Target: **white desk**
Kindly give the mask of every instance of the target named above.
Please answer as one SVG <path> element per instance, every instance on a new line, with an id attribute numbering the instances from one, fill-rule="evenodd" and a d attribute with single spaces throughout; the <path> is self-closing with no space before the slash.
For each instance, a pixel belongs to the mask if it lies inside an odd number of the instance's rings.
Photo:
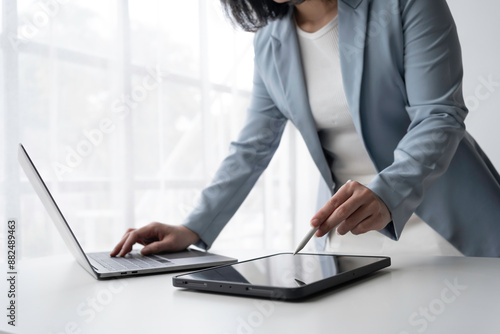
<path id="1" fill-rule="evenodd" d="M 392 257 L 392 266 L 368 278 L 300 302 L 282 302 L 196 292 L 177 289 L 172 286 L 170 274 L 121 279 L 109 281 L 96 281 L 70 257 L 54 257 L 23 261 L 19 270 L 18 325 L 14 332 L 7 324 L 3 313 L 0 330 L 23 334 L 96 333 L 271 333 L 443 333 L 500 333 L 500 259 L 448 257 Z M 263 255 L 257 252 L 249 254 L 226 254 L 241 259 Z"/>

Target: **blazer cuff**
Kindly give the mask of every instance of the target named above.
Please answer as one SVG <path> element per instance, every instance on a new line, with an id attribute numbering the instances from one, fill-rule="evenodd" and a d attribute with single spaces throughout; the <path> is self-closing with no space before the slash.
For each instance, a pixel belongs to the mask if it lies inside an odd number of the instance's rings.
<path id="1" fill-rule="evenodd" d="M 204 229 L 196 225 L 200 225 L 190 221 L 189 222 L 185 222 L 181 224 L 195 233 L 201 238 L 195 243 L 193 245 L 199 248 L 204 250 L 208 250 L 213 242 L 215 238 L 216 237 L 211 237 L 202 232 Z"/>
<path id="2" fill-rule="evenodd" d="M 373 192 L 378 196 L 379 196 L 386 205 L 391 214 L 392 220 L 385 228 L 379 231 L 382 234 L 394 240 L 399 240 L 404 227 L 407 222 L 413 213 L 413 212 L 409 207 L 405 206 L 405 201 L 401 201 L 400 195 L 393 191 L 388 184 L 382 178 L 379 173 L 367 186 Z"/>

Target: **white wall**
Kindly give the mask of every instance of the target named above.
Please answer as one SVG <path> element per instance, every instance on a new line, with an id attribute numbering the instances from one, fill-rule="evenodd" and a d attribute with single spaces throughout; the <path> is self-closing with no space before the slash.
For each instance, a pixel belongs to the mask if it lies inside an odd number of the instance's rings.
<path id="1" fill-rule="evenodd" d="M 497 146 L 500 142 L 500 132 L 498 128 L 500 124 L 500 23 L 498 16 L 500 9 L 500 2 L 493 0 L 479 0 L 475 1 L 465 0 L 447 0 L 457 25 L 463 53 L 464 71 L 464 96 L 469 110 L 469 114 L 466 124 L 470 133 L 474 136 L 490 158 L 497 169 L 500 169 L 500 150 Z"/>

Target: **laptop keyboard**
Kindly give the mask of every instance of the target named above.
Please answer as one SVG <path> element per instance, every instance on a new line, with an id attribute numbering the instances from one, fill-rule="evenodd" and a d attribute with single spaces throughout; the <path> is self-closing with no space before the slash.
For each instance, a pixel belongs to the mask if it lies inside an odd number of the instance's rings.
<path id="1" fill-rule="evenodd" d="M 144 256 L 138 253 L 129 254 L 125 257 L 110 257 L 109 254 L 103 253 L 93 253 L 88 255 L 105 268 L 109 270 L 128 270 L 147 269 L 151 269 L 161 267 L 165 267 L 165 263 L 172 263 L 167 259 L 161 257 L 153 255 L 154 256 Z"/>

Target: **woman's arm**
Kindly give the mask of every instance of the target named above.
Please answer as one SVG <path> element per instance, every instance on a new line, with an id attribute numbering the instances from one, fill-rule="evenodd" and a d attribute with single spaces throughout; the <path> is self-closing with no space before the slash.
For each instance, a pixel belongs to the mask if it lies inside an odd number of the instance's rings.
<path id="1" fill-rule="evenodd" d="M 277 108 L 270 97 L 259 72 L 259 66 L 255 63 L 252 96 L 248 110 L 245 124 L 236 141 L 231 143 L 229 154 L 221 164 L 211 184 L 203 190 L 199 203 L 182 224 L 200 236 L 200 240 L 196 245 L 205 248 L 209 248 L 222 229 L 234 214 L 246 197 L 262 173 L 267 167 L 279 144 L 287 120 Z"/>
<path id="2" fill-rule="evenodd" d="M 465 132 L 464 120 L 467 114 L 462 94 L 462 79 L 463 73 L 461 51 L 455 24 L 445 0 L 408 0 L 402 8 L 402 16 L 404 43 L 404 77 L 408 102 L 406 110 L 411 120 L 407 134 L 402 138 L 394 152 L 394 162 L 380 173 L 367 187 L 374 192 L 385 202 L 392 215 L 392 224 L 383 232 L 394 239 L 398 238 L 406 222 L 422 201 L 426 190 L 446 171 Z"/>

